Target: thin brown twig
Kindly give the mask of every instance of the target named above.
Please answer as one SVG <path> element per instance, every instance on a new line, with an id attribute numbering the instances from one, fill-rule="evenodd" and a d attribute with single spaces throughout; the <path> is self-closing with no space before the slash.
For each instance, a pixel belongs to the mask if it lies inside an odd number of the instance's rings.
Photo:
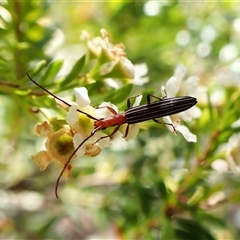
<path id="1" fill-rule="evenodd" d="M 6 86 L 15 88 L 19 88 L 21 86 L 19 84 L 7 82 L 2 80 L 0 80 L 0 86 Z"/>

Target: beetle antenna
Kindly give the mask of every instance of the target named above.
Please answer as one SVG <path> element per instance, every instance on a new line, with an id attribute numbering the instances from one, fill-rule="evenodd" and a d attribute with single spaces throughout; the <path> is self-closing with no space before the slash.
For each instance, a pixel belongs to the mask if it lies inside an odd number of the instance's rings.
<path id="1" fill-rule="evenodd" d="M 27 75 L 30 81 L 31 81 L 40 88 L 56 99 L 62 102 L 68 106 L 70 107 L 72 105 L 66 102 L 66 101 L 55 95 L 45 88 L 39 84 L 34 80 L 32 79 L 28 73 L 27 71 L 26 73 Z M 98 119 L 94 117 L 89 114 L 78 109 L 77 110 L 77 111 L 85 115 L 89 118 L 94 120 L 97 121 Z"/>
<path id="2" fill-rule="evenodd" d="M 81 144 L 79 144 L 79 145 L 74 151 L 71 155 L 68 160 L 65 164 L 56 182 L 55 189 L 55 194 L 56 198 L 60 198 L 58 196 L 58 188 L 60 180 L 63 174 L 71 160 L 76 153 L 84 143 L 94 135 L 97 131 L 101 129 L 100 125 L 99 127 L 94 129 L 89 136 L 85 138 Z"/>

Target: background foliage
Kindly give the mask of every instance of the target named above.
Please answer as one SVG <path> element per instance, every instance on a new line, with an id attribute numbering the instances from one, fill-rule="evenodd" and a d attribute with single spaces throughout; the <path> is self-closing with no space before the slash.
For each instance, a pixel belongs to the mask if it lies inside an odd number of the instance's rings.
<path id="1" fill-rule="evenodd" d="M 179 1 L 149 2 L 145 1 L 119 2 L 67 2 L 30 1 L 2 1 L 0 8 L 0 114 L 1 118 L 0 182 L 1 186 L 0 197 L 1 206 L 0 221 L 1 239 L 88 239 L 92 238 L 159 239 L 235 239 L 239 233 L 240 203 L 239 186 L 239 116 L 240 112 L 239 99 L 239 74 L 240 70 L 239 45 L 240 32 L 239 3 L 229 1 L 218 3 L 203 2 L 193 3 Z M 198 143 L 187 143 L 180 134 L 174 136 L 164 127 L 151 122 L 142 124 L 142 129 L 137 138 L 120 147 L 114 144 L 95 158 L 83 157 L 73 162 L 73 177 L 60 185 L 60 201 L 54 197 L 54 185 L 60 169 L 52 165 L 42 173 L 29 157 L 44 147 L 44 141 L 34 133 L 35 125 L 45 120 L 49 113 L 62 117 L 65 113 L 57 108 L 54 101 L 47 96 L 27 79 L 25 72 L 29 71 L 31 76 L 51 91 L 69 99 L 73 96 L 73 88 L 80 85 L 88 88 L 90 97 L 95 105 L 107 100 L 117 104 L 120 109 L 125 110 L 126 98 L 138 92 L 149 93 L 158 89 L 173 75 L 174 69 L 181 63 L 187 68 L 187 76 L 197 76 L 199 80 L 199 92 L 204 89 L 198 98 L 202 114 L 200 118 L 187 125 L 198 138 Z M 99 36 L 101 27 L 108 31 L 112 43 L 123 43 L 126 47 L 127 56 L 134 64 L 147 63 L 149 82 L 142 86 L 133 86 L 131 93 L 126 93 L 123 89 L 111 89 L 101 79 L 96 83 L 85 83 L 81 77 L 85 73 L 81 67 L 81 58 L 87 50 L 86 43 L 79 38 L 81 31 L 86 30 L 93 36 Z M 122 96 L 115 101 L 110 96 Z"/>

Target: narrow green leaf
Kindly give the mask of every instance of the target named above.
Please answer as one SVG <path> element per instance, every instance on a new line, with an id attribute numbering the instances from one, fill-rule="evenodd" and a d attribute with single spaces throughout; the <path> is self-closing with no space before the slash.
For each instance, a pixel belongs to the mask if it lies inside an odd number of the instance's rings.
<path id="1" fill-rule="evenodd" d="M 211 226 L 215 225 L 213 226 L 221 228 L 226 228 L 226 222 L 222 219 L 207 213 L 208 212 L 204 212 L 201 214 L 197 214 L 201 216 L 201 219 L 204 219 L 205 224 L 211 224 Z"/>
<path id="2" fill-rule="evenodd" d="M 183 230 L 179 229 L 175 229 L 175 238 L 172 239 L 183 240 L 194 240 L 192 239 L 196 240 L 196 236 L 195 235 L 191 235 L 191 234 Z"/>
<path id="3" fill-rule="evenodd" d="M 13 91 L 15 92 L 14 93 L 21 96 L 26 96 L 27 95 L 32 91 L 29 89 L 17 89 Z"/>
<path id="4" fill-rule="evenodd" d="M 158 190 L 161 195 L 162 200 L 163 199 L 167 199 L 168 194 L 167 191 L 166 187 L 163 181 L 157 181 L 156 179 L 156 185 Z"/>
<path id="5" fill-rule="evenodd" d="M 172 225 L 172 222 L 167 219 L 163 219 L 162 229 L 162 233 L 161 238 L 162 240 L 166 240 L 173 239 L 174 237 L 174 229 Z"/>
<path id="6" fill-rule="evenodd" d="M 55 109 L 56 108 L 56 104 L 55 100 L 47 95 L 45 96 L 38 97 L 34 96 L 32 98 L 32 102 L 37 106 L 41 108 L 48 108 L 52 109 L 51 108 Z"/>
<path id="7" fill-rule="evenodd" d="M 0 28 L 0 36 L 1 38 L 5 36 L 3 35 L 6 35 L 8 33 L 7 30 L 6 30 L 2 28 Z"/>
<path id="8" fill-rule="evenodd" d="M 117 90 L 114 90 L 106 96 L 105 101 L 107 101 L 111 102 L 115 104 L 118 104 L 124 101 L 126 101 L 129 96 L 129 95 L 131 92 L 133 86 L 132 84 L 128 84 Z"/>
<path id="9" fill-rule="evenodd" d="M 60 70 L 63 64 L 63 60 L 57 60 L 55 61 L 54 61 L 49 64 L 47 69 L 43 76 L 41 78 L 39 82 L 42 84 L 42 83 L 46 83 L 51 81 L 57 74 Z"/>
<path id="10" fill-rule="evenodd" d="M 77 77 L 79 73 L 82 69 L 84 65 L 86 56 L 84 54 L 75 64 L 72 69 L 61 84 L 61 87 L 63 87 L 69 84 L 71 84 L 71 81 Z"/>
<path id="11" fill-rule="evenodd" d="M 177 218 L 179 219 L 175 219 L 180 228 L 181 229 L 191 236 L 194 236 L 194 239 L 197 240 L 203 240 L 201 239 L 208 240 L 215 240 L 215 239 L 205 227 L 200 223 L 195 221 L 191 219 L 183 219 Z"/>
<path id="12" fill-rule="evenodd" d="M 39 74 L 44 67 L 46 66 L 47 62 L 46 60 L 42 60 L 40 61 L 36 64 L 34 68 L 31 72 L 31 76 L 33 76 L 33 77 Z"/>

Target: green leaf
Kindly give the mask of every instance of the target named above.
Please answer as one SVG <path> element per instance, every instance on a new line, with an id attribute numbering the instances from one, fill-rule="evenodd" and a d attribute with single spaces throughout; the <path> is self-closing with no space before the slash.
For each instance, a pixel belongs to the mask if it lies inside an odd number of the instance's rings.
<path id="1" fill-rule="evenodd" d="M 85 55 L 81 57 L 75 64 L 72 69 L 61 84 L 61 88 L 62 88 L 70 84 L 71 84 L 72 80 L 76 78 L 79 74 L 79 73 L 82 69 L 84 65 L 86 56 Z"/>
<path id="2" fill-rule="evenodd" d="M 179 218 L 174 220 L 176 221 L 179 227 L 179 231 L 180 230 L 184 231 L 188 236 L 189 234 L 189 239 L 200 240 L 215 240 L 214 238 L 206 228 L 198 222 L 195 221 L 190 219 L 183 219 Z M 180 239 L 180 236 L 176 236 L 179 237 Z"/>
<path id="3" fill-rule="evenodd" d="M 51 97 L 47 95 L 45 96 L 38 97 L 34 96 L 32 97 L 33 101 L 33 103 L 37 106 L 41 108 L 56 108 L 56 100 L 55 102 L 54 98 Z"/>
<path id="4" fill-rule="evenodd" d="M 0 28 L 0 37 L 2 37 L 7 34 L 7 30 L 6 30 L 2 28 Z"/>
<path id="5" fill-rule="evenodd" d="M 117 90 L 114 90 L 105 97 L 105 101 L 107 101 L 111 102 L 115 104 L 118 104 L 124 101 L 127 101 L 128 98 L 130 93 L 131 93 L 131 91 L 133 87 L 133 85 L 132 84 L 128 84 Z"/>
<path id="6" fill-rule="evenodd" d="M 208 212 L 203 212 L 199 214 L 198 215 L 202 218 L 200 219 L 204 219 L 205 224 L 209 224 L 210 226 L 210 223 L 212 227 L 213 226 L 221 228 L 221 229 L 226 227 L 226 222 L 222 219 L 207 213 Z"/>
<path id="7" fill-rule="evenodd" d="M 42 60 L 40 61 L 36 64 L 34 68 L 31 72 L 31 76 L 33 76 L 33 77 L 39 74 L 44 67 L 46 66 L 47 62 L 46 60 Z"/>
<path id="8" fill-rule="evenodd" d="M 42 83 L 46 83 L 51 81 L 57 74 L 60 70 L 63 64 L 63 60 L 57 60 L 55 61 L 54 61 L 49 64 L 47 69 L 43 76 L 41 78 L 39 82 L 42 84 Z"/>
<path id="9" fill-rule="evenodd" d="M 193 240 L 197 239 L 194 237 L 196 237 L 195 235 L 191 235 L 191 234 L 185 231 L 180 229 L 176 229 L 175 232 L 175 239 L 180 240 L 191 240 L 195 239 Z"/>
<path id="10" fill-rule="evenodd" d="M 25 96 L 29 94 L 31 91 L 31 89 L 18 89 L 14 91 L 14 93 L 21 96 Z"/>
<path id="11" fill-rule="evenodd" d="M 165 185 L 163 181 L 156 180 L 156 185 L 159 193 L 161 194 L 161 198 L 163 199 L 167 199 L 168 195 L 168 193 Z"/>
<path id="12" fill-rule="evenodd" d="M 162 230 L 162 234 L 161 238 L 162 240 L 166 240 L 173 239 L 174 237 L 174 230 L 172 224 L 172 222 L 165 218 L 164 220 L 163 218 Z"/>

